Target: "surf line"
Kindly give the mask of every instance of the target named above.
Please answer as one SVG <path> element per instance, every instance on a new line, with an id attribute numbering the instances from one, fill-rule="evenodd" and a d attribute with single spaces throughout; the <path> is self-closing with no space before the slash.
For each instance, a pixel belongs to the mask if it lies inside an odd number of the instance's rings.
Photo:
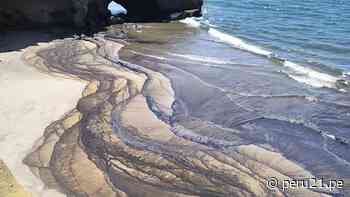
<path id="1" fill-rule="evenodd" d="M 338 90 L 342 92 L 347 92 L 350 86 L 350 81 L 344 78 L 344 73 L 342 77 L 330 75 L 299 64 L 280 57 L 274 53 L 270 51 L 261 48 L 248 43 L 239 38 L 220 31 L 216 29 L 211 25 L 206 22 L 199 21 L 191 18 L 179 21 L 191 27 L 196 28 L 202 28 L 207 29 L 209 34 L 213 37 L 217 39 L 221 42 L 228 44 L 233 47 L 250 53 L 270 59 L 273 62 L 283 66 L 289 70 L 281 72 L 284 73 L 290 78 L 298 82 L 317 88 L 330 88 Z"/>

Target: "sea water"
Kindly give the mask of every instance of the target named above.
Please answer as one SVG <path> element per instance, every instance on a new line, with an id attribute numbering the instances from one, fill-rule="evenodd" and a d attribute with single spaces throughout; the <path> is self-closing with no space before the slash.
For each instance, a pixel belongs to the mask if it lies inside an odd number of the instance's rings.
<path id="1" fill-rule="evenodd" d="M 200 20 L 188 19 L 184 21 L 189 24 L 208 28 L 209 33 L 220 41 L 224 42 L 240 49 L 264 56 L 273 60 L 277 60 L 283 66 L 289 69 L 286 73 L 292 78 L 299 82 L 304 83 L 318 88 L 323 87 L 343 89 L 343 87 L 349 85 L 350 61 L 350 1 L 344 0 L 237 0 L 206 0 L 204 7 L 204 15 Z"/>

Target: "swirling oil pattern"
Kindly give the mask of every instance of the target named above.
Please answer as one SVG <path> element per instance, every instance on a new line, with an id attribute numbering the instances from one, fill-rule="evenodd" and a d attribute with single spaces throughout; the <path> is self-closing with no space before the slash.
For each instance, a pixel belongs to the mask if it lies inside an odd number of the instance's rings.
<path id="1" fill-rule="evenodd" d="M 43 136 L 24 161 L 46 185 L 70 196 L 80 197 L 239 197 L 315 197 L 336 196 L 347 197 L 350 192 L 350 96 L 348 91 L 341 91 L 337 86 L 315 87 L 307 83 L 301 83 L 289 75 L 290 70 L 310 69 L 275 57 L 262 48 L 257 47 L 258 54 L 249 51 L 252 45 L 247 41 L 239 40 L 212 27 L 197 28 L 202 25 L 191 20 L 184 23 L 177 22 L 162 24 L 131 24 L 112 27 L 91 37 L 58 39 L 47 46 L 32 46 L 25 52 L 23 60 L 44 73 L 60 77 L 68 77 L 89 82 L 74 109 L 47 127 Z M 271 178 L 280 182 L 284 180 L 314 178 L 327 181 L 340 180 L 344 182 L 343 186 L 332 190 L 322 187 L 284 190 L 280 183 L 272 190 L 267 183 Z M 319 73 L 317 80 L 327 83 L 329 74 Z M 241 47 L 233 47 L 234 40 Z M 333 84 L 341 83 L 336 79 Z M 317 72 L 311 69 L 308 73 Z"/>
<path id="2" fill-rule="evenodd" d="M 256 160 L 261 162 L 262 157 L 269 160 L 268 165 L 280 172 L 284 172 L 292 177 L 303 177 L 312 176 L 348 180 L 350 176 L 350 159 L 347 154 L 349 150 L 350 128 L 350 96 L 348 92 L 343 92 L 333 88 L 315 87 L 305 83 L 300 83 L 280 70 L 285 69 L 281 63 L 263 55 L 239 49 L 219 40 L 213 34 L 213 30 L 198 28 L 195 22 L 187 20 L 184 28 L 181 24 L 157 25 L 145 25 L 142 32 L 130 33 L 130 44 L 121 51 L 121 58 L 125 60 L 162 73 L 170 79 L 174 91 L 175 99 L 172 109 L 175 111 L 168 122 L 164 115 L 158 117 L 171 125 L 173 133 L 179 137 L 220 151 L 227 155 L 231 155 L 238 148 L 247 146 L 256 145 L 263 150 L 281 154 L 284 159 L 272 158 L 257 150 L 251 152 Z M 305 169 L 291 172 L 285 160 L 295 163 Z M 344 196 L 350 192 L 346 189 L 336 193 L 323 193 L 335 196 Z M 300 193 L 285 193 L 286 196 L 313 196 L 300 191 Z M 242 42 L 241 46 L 251 46 Z M 262 172 L 258 169 L 255 173 Z"/>

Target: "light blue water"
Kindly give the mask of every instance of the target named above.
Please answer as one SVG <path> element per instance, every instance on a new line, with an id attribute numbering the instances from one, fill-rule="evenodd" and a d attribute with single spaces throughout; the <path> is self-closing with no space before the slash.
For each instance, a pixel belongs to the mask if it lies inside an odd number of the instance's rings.
<path id="1" fill-rule="evenodd" d="M 208 20 L 217 29 L 241 39 L 250 44 L 255 45 L 272 52 L 282 58 L 324 71 L 335 75 L 339 75 L 350 71 L 350 0 L 206 0 L 204 18 Z"/>

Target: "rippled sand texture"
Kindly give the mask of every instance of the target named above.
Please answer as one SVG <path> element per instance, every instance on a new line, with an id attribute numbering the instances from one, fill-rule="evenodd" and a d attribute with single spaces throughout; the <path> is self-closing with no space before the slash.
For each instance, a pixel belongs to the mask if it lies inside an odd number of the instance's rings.
<path id="1" fill-rule="evenodd" d="M 105 39 L 100 35 L 94 39 L 78 40 L 68 39 L 56 42 L 44 49 L 32 48 L 24 57 L 26 61 L 43 72 L 58 76 L 82 79 L 90 82 L 77 106 L 63 118 L 54 122 L 46 128 L 44 135 L 31 154 L 26 157 L 25 162 L 46 184 L 50 188 L 55 188 L 71 196 L 107 197 L 112 196 L 148 197 L 161 196 L 298 196 L 325 196 L 318 192 L 305 189 L 285 192 L 277 190 L 273 192 L 266 188 L 266 177 L 273 176 L 283 180 L 289 177 L 312 177 L 313 175 L 299 164 L 288 159 L 279 152 L 272 151 L 272 148 L 246 143 L 240 132 L 232 130 L 231 139 L 227 141 L 200 135 L 196 129 L 219 131 L 225 130 L 205 121 L 189 116 L 190 112 L 181 112 L 181 103 L 175 96 L 172 83 L 165 75 L 150 69 L 122 61 L 118 57 L 118 52 L 122 45 Z M 204 99 L 206 95 L 219 96 L 216 92 L 196 85 L 197 82 L 193 81 L 195 89 L 191 89 L 191 83 L 182 84 L 178 81 L 184 88 L 181 95 L 185 95 L 187 91 L 192 91 L 189 95 Z M 174 71 L 180 79 L 185 74 Z M 222 99 L 217 102 L 227 102 Z"/>

